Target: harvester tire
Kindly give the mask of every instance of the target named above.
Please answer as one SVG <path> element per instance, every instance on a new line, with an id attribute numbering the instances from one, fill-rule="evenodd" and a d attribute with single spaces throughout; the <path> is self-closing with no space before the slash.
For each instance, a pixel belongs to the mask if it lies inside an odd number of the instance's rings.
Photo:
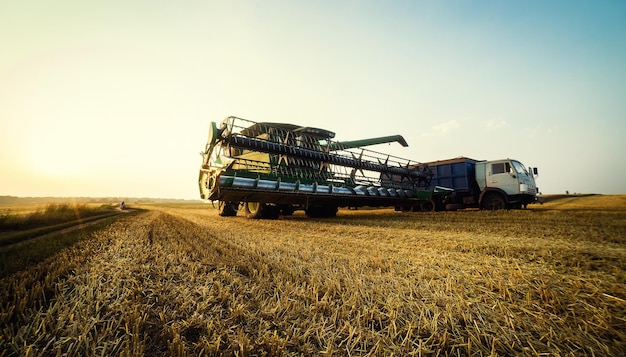
<path id="1" fill-rule="evenodd" d="M 280 213 L 278 207 L 269 205 L 264 203 L 256 202 L 245 202 L 244 207 L 246 217 L 254 219 L 277 219 Z"/>

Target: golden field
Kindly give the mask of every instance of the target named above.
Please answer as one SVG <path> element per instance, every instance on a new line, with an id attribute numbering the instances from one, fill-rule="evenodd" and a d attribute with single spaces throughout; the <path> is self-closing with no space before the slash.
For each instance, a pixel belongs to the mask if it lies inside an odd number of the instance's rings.
<path id="1" fill-rule="evenodd" d="M 448 356 L 526 355 L 619 356 L 626 347 L 626 195 L 602 196 L 565 197 L 524 210 L 495 212 L 471 211 L 425 213 L 401 213 L 390 210 L 342 210 L 333 219 L 310 219 L 299 213 L 279 220 L 250 220 L 243 217 L 219 217 L 211 205 L 149 205 L 146 212 L 124 217 L 42 262 L 0 280 L 0 355 L 89 355 L 258 356 L 305 355 L 376 356 L 433 355 Z"/>

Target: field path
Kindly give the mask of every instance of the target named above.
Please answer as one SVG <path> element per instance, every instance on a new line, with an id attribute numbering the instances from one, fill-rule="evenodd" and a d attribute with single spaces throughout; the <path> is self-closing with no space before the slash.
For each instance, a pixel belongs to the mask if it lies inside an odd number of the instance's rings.
<path id="1" fill-rule="evenodd" d="M 57 230 L 30 238 L 8 245 L 0 246 L 0 253 L 13 249 L 22 245 L 31 243 L 42 239 L 46 239 L 52 236 L 60 234 L 64 234 L 91 226 L 101 222 L 112 217 L 108 214 L 106 217 L 79 223 L 75 225 Z"/>
<path id="2" fill-rule="evenodd" d="M 2 245 L 0 247 L 0 253 L 8 251 L 28 243 L 33 243 L 39 240 L 46 239 L 59 234 L 64 234 L 85 228 L 101 222 L 115 215 L 115 212 L 125 214 L 135 212 L 135 209 L 120 209 L 119 207 L 115 209 L 114 213 L 106 213 L 95 216 L 91 216 L 80 219 L 73 222 L 67 222 L 63 225 L 67 227 L 57 229 L 57 226 L 39 227 L 28 231 L 18 232 L 12 231 L 4 232 L 0 232 L 0 239 L 12 238 L 10 236 L 22 233 L 23 234 L 29 234 L 28 237 L 14 243 Z M 31 231 L 41 232 L 42 231 L 46 231 L 46 233 L 39 234 L 35 236 L 29 236 Z M 68 224 L 72 224 L 71 226 L 67 226 Z"/>

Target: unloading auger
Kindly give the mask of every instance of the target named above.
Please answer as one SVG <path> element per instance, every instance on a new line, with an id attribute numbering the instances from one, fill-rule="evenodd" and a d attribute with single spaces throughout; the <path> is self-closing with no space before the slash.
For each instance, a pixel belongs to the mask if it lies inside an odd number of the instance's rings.
<path id="1" fill-rule="evenodd" d="M 409 146 L 402 136 L 398 135 L 343 142 L 333 141 L 335 133 L 324 129 L 280 123 L 259 123 L 231 116 L 222 121 L 219 126 L 214 122 L 210 123 L 209 138 L 203 155 L 203 161 L 199 177 L 200 194 L 203 199 L 217 201 L 221 216 L 235 216 L 242 204 L 246 215 L 251 218 L 276 218 L 280 215 L 291 215 L 295 210 L 303 209 L 309 217 L 330 217 L 336 215 L 338 207 L 389 206 L 404 210 L 434 210 L 437 203 L 436 196 L 445 194 L 448 190 L 439 187 L 429 190 L 424 189 L 430 184 L 432 173 L 427 165 L 369 150 L 363 147 L 384 143 L 397 142 L 404 146 Z"/>

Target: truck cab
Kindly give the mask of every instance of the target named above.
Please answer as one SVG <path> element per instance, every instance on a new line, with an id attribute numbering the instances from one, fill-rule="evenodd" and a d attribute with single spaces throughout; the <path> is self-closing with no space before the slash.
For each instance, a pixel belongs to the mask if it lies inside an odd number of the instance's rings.
<path id="1" fill-rule="evenodd" d="M 525 207 L 530 203 L 535 202 L 535 197 L 538 191 L 534 177 L 535 172 L 530 172 L 518 161 L 510 159 L 502 159 L 504 160 L 486 161 L 481 161 L 476 163 L 476 181 L 481 193 L 479 200 L 481 208 L 488 209 L 518 208 Z"/>

